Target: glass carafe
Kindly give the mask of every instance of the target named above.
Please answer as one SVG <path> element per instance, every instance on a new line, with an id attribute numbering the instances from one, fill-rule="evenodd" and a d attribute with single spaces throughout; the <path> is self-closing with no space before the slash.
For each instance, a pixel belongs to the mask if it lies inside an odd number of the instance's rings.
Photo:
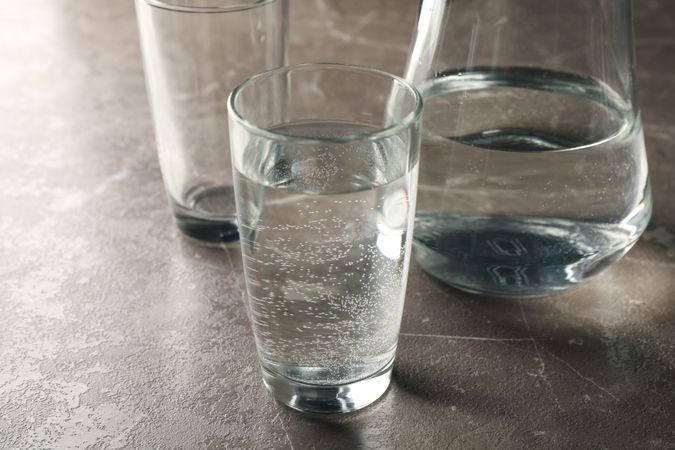
<path id="1" fill-rule="evenodd" d="M 423 0 L 405 75 L 423 94 L 425 105 L 417 213 L 414 237 L 417 260 L 427 272 L 458 288 L 475 293 L 509 297 L 541 296 L 574 286 L 620 259 L 634 244 L 645 228 L 651 215 L 651 200 L 642 126 L 635 95 L 631 2 L 624 0 Z"/>

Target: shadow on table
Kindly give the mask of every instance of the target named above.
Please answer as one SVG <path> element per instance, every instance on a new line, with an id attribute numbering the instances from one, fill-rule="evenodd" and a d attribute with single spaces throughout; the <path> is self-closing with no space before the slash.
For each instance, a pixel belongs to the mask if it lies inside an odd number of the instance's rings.
<path id="1" fill-rule="evenodd" d="M 625 264 L 597 281 L 555 297 L 529 300 L 509 300 L 481 297 L 460 292 L 429 277 L 424 283 L 433 283 L 435 294 L 422 300 L 430 303 L 419 311 L 431 316 L 442 308 L 457 312 L 457 319 L 451 319 L 444 328 L 437 323 L 432 335 L 425 335 L 422 322 L 400 344 L 394 374 L 394 384 L 406 393 L 441 408 L 452 408 L 469 415 L 507 423 L 510 428 L 523 430 L 542 429 L 559 435 L 558 443 L 625 446 L 658 445 L 675 439 L 675 332 L 670 324 L 675 323 L 675 302 L 661 302 L 652 308 L 641 300 L 631 300 L 629 295 L 616 299 L 616 283 L 631 273 Z M 456 336 L 456 329 L 474 329 L 495 338 Z M 632 291 L 638 293 L 654 286 L 633 286 Z M 607 295 L 607 282 L 615 284 L 615 290 Z M 665 284 L 665 295 L 674 290 Z"/>

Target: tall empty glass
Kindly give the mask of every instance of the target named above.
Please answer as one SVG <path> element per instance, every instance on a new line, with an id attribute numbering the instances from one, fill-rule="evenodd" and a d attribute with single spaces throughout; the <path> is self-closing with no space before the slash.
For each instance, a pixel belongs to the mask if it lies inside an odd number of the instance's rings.
<path id="1" fill-rule="evenodd" d="M 298 410 L 321 413 L 349 412 L 364 407 L 383 395 L 389 383 L 401 319 L 407 278 L 417 176 L 421 99 L 417 91 L 401 79 L 377 70 L 338 65 L 318 64 L 279 69 L 254 76 L 233 91 L 229 103 L 231 142 L 238 216 L 250 313 L 266 386 L 278 400 Z"/>
<path id="2" fill-rule="evenodd" d="M 240 81 L 256 72 L 285 65 L 286 60 L 287 38 L 287 0 L 135 0 L 143 53 L 147 88 L 155 124 L 155 132 L 163 178 L 177 225 L 186 235 L 204 242 L 225 242 L 238 239 L 229 149 L 226 104 L 228 94 Z"/>
<path id="3" fill-rule="evenodd" d="M 425 104 L 418 207 L 414 241 L 417 261 L 431 274 L 463 290 L 500 296 L 539 296 L 573 286 L 618 260 L 638 240 L 651 215 L 651 202 L 642 127 L 635 96 L 631 4 L 629 0 L 423 0 L 417 29 L 405 76 L 421 90 Z"/>

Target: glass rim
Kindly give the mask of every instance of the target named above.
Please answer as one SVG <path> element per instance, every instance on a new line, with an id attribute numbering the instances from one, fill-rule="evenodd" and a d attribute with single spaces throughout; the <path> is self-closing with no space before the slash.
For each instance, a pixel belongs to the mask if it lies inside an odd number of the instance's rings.
<path id="1" fill-rule="evenodd" d="M 422 96 L 414 86 L 402 78 L 398 76 L 379 69 L 355 65 L 335 63 L 301 63 L 277 68 L 265 71 L 252 75 L 241 82 L 233 89 L 228 98 L 227 103 L 228 112 L 239 124 L 253 134 L 276 141 L 310 143 L 340 143 L 358 141 L 373 141 L 392 136 L 401 130 L 405 129 L 420 119 L 422 113 L 423 103 Z M 324 69 L 352 72 L 358 72 L 385 78 L 402 87 L 412 96 L 414 102 L 409 113 L 400 120 L 388 126 L 379 128 L 375 131 L 335 137 L 318 137 L 312 138 L 285 133 L 280 133 L 258 126 L 244 118 L 235 105 L 235 100 L 244 88 L 252 82 L 279 74 L 288 73 L 298 70 L 311 70 Z"/>
<path id="2" fill-rule="evenodd" d="M 177 12 L 198 13 L 216 13 L 242 11 L 259 7 L 279 0 L 221 0 L 216 3 L 222 3 L 211 6 L 188 5 L 185 0 L 142 0 L 150 6 Z"/>

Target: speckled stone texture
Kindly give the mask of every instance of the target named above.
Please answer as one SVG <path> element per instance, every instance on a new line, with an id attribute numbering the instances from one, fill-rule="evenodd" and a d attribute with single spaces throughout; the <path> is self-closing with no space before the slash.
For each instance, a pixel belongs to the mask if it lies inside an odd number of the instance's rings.
<path id="1" fill-rule="evenodd" d="M 412 266 L 393 384 L 385 397 L 360 413 L 332 418 L 304 416 L 276 404 L 263 388 L 244 302 L 239 248 L 204 248 L 182 237 L 172 223 L 159 172 L 143 78 L 133 6 L 131 0 L 27 0 L 0 2 L 0 168 L 0 448 L 503 448 L 675 448 L 675 149 L 675 1 L 636 0 L 636 38 L 641 99 L 656 207 L 650 229 L 627 257 L 591 282 L 556 297 L 532 301 L 498 301 L 466 295 L 444 285 Z M 401 74 L 418 4 L 410 0 L 292 0 L 291 61 L 338 61 L 368 64 Z"/>

